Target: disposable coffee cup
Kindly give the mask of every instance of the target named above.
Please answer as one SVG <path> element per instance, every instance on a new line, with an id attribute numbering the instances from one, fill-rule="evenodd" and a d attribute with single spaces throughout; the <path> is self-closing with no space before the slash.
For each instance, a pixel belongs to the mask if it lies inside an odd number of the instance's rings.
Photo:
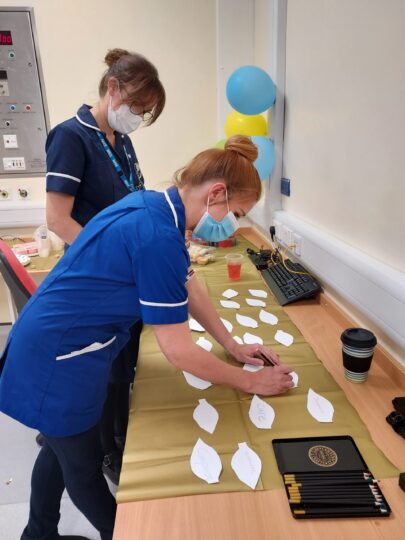
<path id="1" fill-rule="evenodd" d="M 377 340 L 374 334 L 369 330 L 361 328 L 348 328 L 341 334 L 343 361 L 346 379 L 354 383 L 362 383 L 367 379 L 373 356 L 374 350 Z"/>

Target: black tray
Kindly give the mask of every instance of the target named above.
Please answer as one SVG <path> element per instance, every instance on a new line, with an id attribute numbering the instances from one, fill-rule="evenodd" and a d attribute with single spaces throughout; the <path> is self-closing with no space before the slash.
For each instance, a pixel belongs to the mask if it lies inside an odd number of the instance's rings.
<path id="1" fill-rule="evenodd" d="M 329 471 L 335 473 L 359 472 L 366 473 L 374 479 L 354 441 L 351 436 L 338 436 L 334 437 L 275 439 L 272 442 L 278 468 L 283 477 L 287 497 L 289 500 L 288 484 L 285 480 L 284 474 L 299 474 L 304 478 L 314 472 L 327 475 Z M 342 508 L 337 515 L 336 507 L 326 505 L 317 514 L 310 505 L 289 503 L 292 514 L 297 519 L 341 517 L 387 517 L 391 514 L 391 510 L 378 485 L 375 484 L 386 510 L 382 513 L 368 512 L 367 508 L 359 510 L 349 509 L 346 514 Z M 294 512 L 302 508 L 309 513 L 299 514 Z M 317 507 L 324 506 L 320 503 Z"/>

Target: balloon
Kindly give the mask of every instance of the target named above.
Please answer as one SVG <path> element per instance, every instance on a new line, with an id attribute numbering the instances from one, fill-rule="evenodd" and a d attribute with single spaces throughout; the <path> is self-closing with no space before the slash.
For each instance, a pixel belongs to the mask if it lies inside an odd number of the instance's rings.
<path id="1" fill-rule="evenodd" d="M 260 136 L 265 136 L 267 133 L 267 123 L 265 119 L 262 115 L 258 115 L 250 116 L 242 114 L 236 111 L 232 111 L 228 116 L 225 125 L 225 132 L 227 137 L 238 134 L 247 136 L 251 136 L 255 135 Z"/>
<path id="2" fill-rule="evenodd" d="M 225 146 L 226 139 L 222 139 L 220 140 L 215 144 L 214 148 L 223 149 L 224 149 L 224 144 Z"/>
<path id="3" fill-rule="evenodd" d="M 234 109 L 242 114 L 251 115 L 260 114 L 269 108 L 274 104 L 276 96 L 276 88 L 270 76 L 262 69 L 251 65 L 247 65 L 239 68 L 231 74 L 227 82 L 226 93 L 229 102 Z"/>
<path id="4" fill-rule="evenodd" d="M 275 161 L 275 148 L 274 144 L 272 140 L 266 137 L 254 136 L 250 138 L 254 144 L 258 147 L 258 158 L 255 160 L 254 165 L 258 172 L 261 181 L 267 179 L 273 169 Z"/>

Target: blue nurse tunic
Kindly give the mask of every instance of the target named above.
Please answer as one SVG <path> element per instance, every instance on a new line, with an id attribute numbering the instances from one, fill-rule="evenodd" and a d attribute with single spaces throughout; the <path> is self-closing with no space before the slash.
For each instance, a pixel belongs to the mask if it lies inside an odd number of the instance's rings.
<path id="1" fill-rule="evenodd" d="M 83 226 L 100 211 L 126 196 L 130 192 L 117 173 L 99 138 L 98 133 L 105 135 L 97 125 L 88 105 L 82 105 L 77 112 L 76 116 L 58 125 L 50 131 L 46 144 L 47 163 L 46 186 L 46 192 L 59 192 L 75 196 L 71 217 Z M 111 150 L 118 161 L 125 175 L 129 178 L 132 173 L 135 190 L 144 189 L 144 181 L 135 152 L 130 139 L 127 135 L 115 132 L 115 148 Z"/>
<path id="2" fill-rule="evenodd" d="M 128 339 L 129 329 L 139 318 L 147 324 L 169 324 L 185 322 L 188 317 L 188 304 L 186 284 L 189 260 L 184 241 L 185 227 L 185 211 L 177 189 L 173 187 L 164 193 L 145 191 L 135 192 L 98 214 L 82 231 L 71 247 L 43 282 L 22 311 L 10 334 L 3 357 L 4 366 L 0 379 L 0 410 L 30 427 L 35 428 L 49 436 L 67 436 L 86 431 L 96 424 L 101 416 L 111 364 Z"/>

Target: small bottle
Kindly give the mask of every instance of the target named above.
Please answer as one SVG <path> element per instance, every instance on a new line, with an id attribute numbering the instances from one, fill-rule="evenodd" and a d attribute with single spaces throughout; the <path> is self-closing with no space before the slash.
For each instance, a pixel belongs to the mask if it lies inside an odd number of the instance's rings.
<path id="1" fill-rule="evenodd" d="M 50 240 L 47 234 L 47 228 L 43 227 L 41 227 L 40 234 L 38 240 L 38 253 L 40 257 L 48 257 L 50 253 Z"/>

